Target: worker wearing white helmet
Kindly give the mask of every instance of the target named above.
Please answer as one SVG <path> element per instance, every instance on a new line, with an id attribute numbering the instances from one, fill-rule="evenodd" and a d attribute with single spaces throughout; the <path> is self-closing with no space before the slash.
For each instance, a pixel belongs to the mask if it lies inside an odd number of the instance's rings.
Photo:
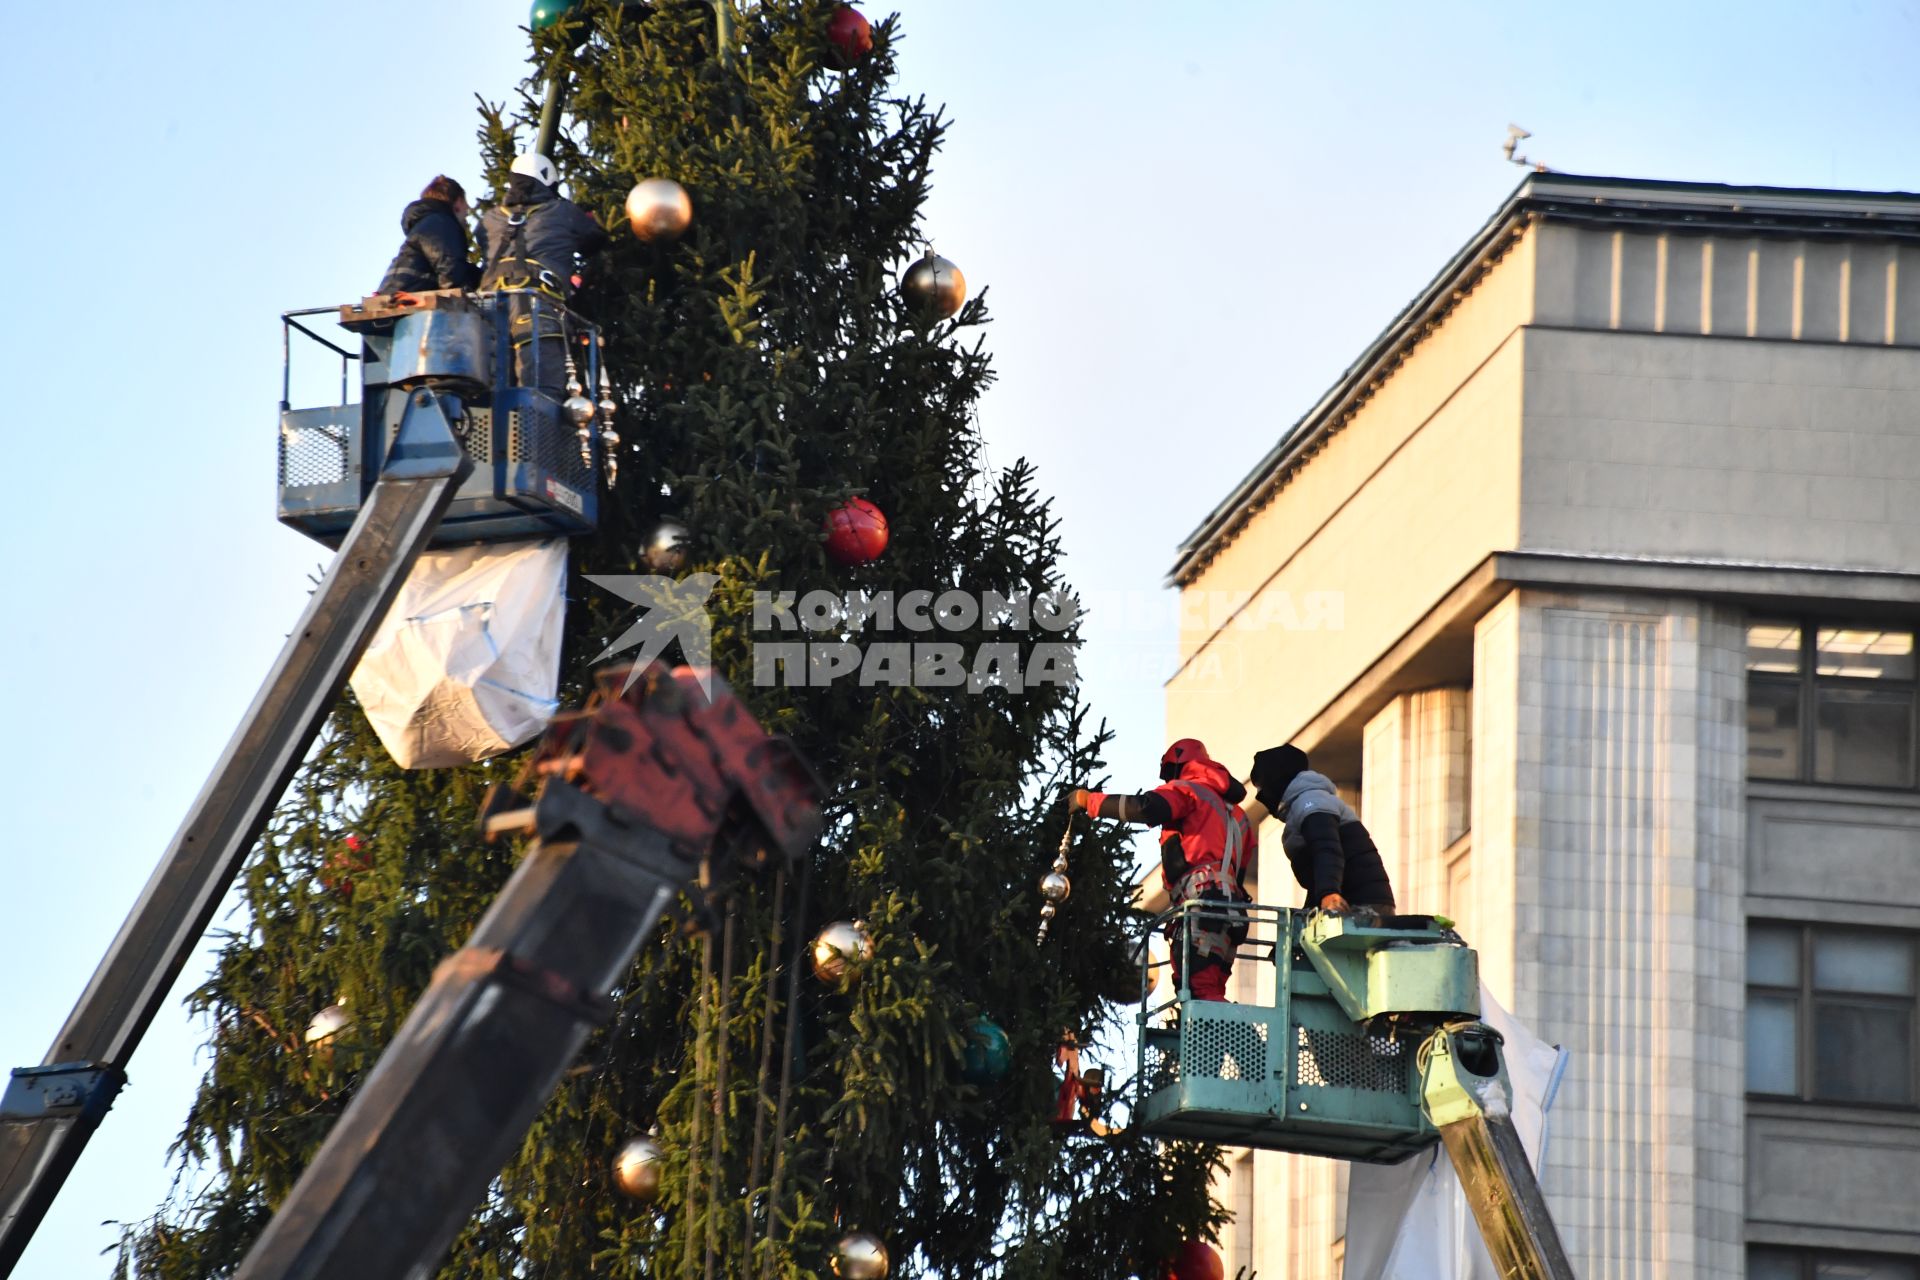
<path id="1" fill-rule="evenodd" d="M 558 170 L 549 156 L 527 152 L 513 161 L 504 200 L 484 214 L 477 237 L 484 263 L 479 288 L 512 293 L 542 294 L 562 304 L 571 296 L 578 260 L 589 257 L 610 243 L 609 235 L 590 214 L 558 193 Z M 535 334 L 537 308 L 529 300 L 508 302 L 516 354 L 516 371 L 522 385 L 538 385 L 556 393 L 564 384 L 564 343 L 555 320 L 541 318 Z"/>

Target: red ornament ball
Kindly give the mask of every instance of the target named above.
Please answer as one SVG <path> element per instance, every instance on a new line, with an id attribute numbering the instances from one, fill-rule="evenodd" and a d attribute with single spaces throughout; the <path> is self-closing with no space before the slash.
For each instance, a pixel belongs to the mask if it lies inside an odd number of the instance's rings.
<path id="1" fill-rule="evenodd" d="M 873 44 L 871 25 L 864 15 L 850 5 L 840 5 L 829 21 L 827 31 L 829 63 L 838 70 L 849 70 L 871 51 Z"/>
<path id="2" fill-rule="evenodd" d="M 371 852 L 363 852 L 363 843 L 357 835 L 349 834 L 329 856 L 318 877 L 322 886 L 350 901 L 354 891 L 353 876 L 371 871 L 373 864 Z"/>
<path id="3" fill-rule="evenodd" d="M 847 567 L 870 563 L 885 551 L 889 538 L 888 521 L 879 507 L 864 499 L 855 496 L 830 512 L 824 522 L 827 554 L 838 563 Z"/>
<path id="4" fill-rule="evenodd" d="M 1165 1280 L 1224 1280 L 1225 1272 L 1224 1264 L 1218 1253 L 1209 1245 L 1201 1241 L 1191 1240 L 1182 1244 L 1168 1268 Z"/>

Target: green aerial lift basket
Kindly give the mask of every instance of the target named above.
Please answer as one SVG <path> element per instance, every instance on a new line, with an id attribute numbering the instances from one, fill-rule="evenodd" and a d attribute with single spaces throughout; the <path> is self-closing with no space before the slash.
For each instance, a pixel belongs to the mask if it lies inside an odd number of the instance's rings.
<path id="1" fill-rule="evenodd" d="M 1194 999 L 1183 974 L 1170 999 L 1153 1002 L 1151 967 L 1143 965 L 1136 1120 L 1150 1135 L 1390 1164 L 1430 1147 L 1440 1135 L 1423 1113 L 1419 1048 L 1437 1026 L 1479 1015 L 1477 957 L 1444 922 L 1426 916 L 1339 916 L 1255 905 L 1195 902 L 1162 915 L 1176 953 L 1192 930 L 1212 924 L 1239 936 L 1236 966 L 1271 966 L 1272 1002 L 1251 1004 Z"/>

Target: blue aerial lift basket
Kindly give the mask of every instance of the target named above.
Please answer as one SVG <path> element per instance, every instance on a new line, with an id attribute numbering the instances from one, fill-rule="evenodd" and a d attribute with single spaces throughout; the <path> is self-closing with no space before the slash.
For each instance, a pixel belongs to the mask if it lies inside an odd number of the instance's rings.
<path id="1" fill-rule="evenodd" d="M 597 329 L 555 301 L 537 293 L 464 295 L 447 291 L 411 296 L 418 305 L 395 306 L 378 299 L 337 308 L 312 308 L 283 313 L 283 395 L 280 414 L 278 519 L 329 546 L 338 548 L 380 474 L 409 398 L 430 387 L 448 412 L 448 425 L 473 464 L 433 539 L 434 546 L 591 533 L 598 521 L 598 479 L 605 464 L 603 432 L 611 410 Z M 294 331 L 340 357 L 340 404 L 294 409 L 290 404 Z M 529 343 L 524 385 L 517 385 L 509 308 L 541 332 L 562 336 L 576 364 L 570 371 L 538 369 L 538 359 L 553 356 L 552 344 Z M 576 371 L 585 397 L 599 386 L 603 398 L 589 428 L 568 415 L 565 396 L 554 391 Z M 359 338 L 357 353 L 308 326 L 312 316 L 335 315 L 340 329 Z M 361 396 L 350 403 L 348 365 L 360 365 Z"/>

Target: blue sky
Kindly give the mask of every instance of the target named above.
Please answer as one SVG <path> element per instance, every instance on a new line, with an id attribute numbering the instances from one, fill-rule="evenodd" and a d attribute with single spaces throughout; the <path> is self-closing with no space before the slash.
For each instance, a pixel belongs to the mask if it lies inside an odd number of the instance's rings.
<path id="1" fill-rule="evenodd" d="M 928 211 L 937 247 L 991 294 L 999 382 L 980 409 L 992 461 L 1031 456 L 1057 500 L 1076 581 L 1093 593 L 1157 592 L 1176 545 L 1488 215 L 1522 174 L 1498 154 L 1509 119 L 1533 129 L 1530 154 L 1567 172 L 1888 190 L 1920 188 L 1919 86 L 1910 72 L 1920 16 L 1914 4 L 1334 5 L 903 0 L 902 87 L 947 104 L 955 121 Z M 12 480 L 0 505 L 7 602 L 0 666 L 10 677 L 0 747 L 11 796 L 0 910 L 0 1067 L 37 1062 L 184 812 L 300 608 L 323 553 L 272 520 L 279 310 L 352 299 L 372 287 L 397 244 L 399 209 L 438 170 L 478 184 L 473 94 L 504 98 L 519 78 L 526 6 L 513 0 L 255 5 L 106 2 L 80 8 L 14 5 L 0 55 L 9 178 L 0 218 L 14 292 L 0 319 Z M 200 1070 L 198 1029 L 170 1008 L 132 1063 L 132 1080 L 17 1274 L 25 1280 L 106 1275 L 104 1220 L 149 1213 L 171 1176 L 164 1158 Z M 1163 739 L 1160 688 L 1171 627 L 1130 625 L 1113 611 L 1091 622 L 1094 703 L 1116 723 L 1122 779 L 1148 780 Z"/>

